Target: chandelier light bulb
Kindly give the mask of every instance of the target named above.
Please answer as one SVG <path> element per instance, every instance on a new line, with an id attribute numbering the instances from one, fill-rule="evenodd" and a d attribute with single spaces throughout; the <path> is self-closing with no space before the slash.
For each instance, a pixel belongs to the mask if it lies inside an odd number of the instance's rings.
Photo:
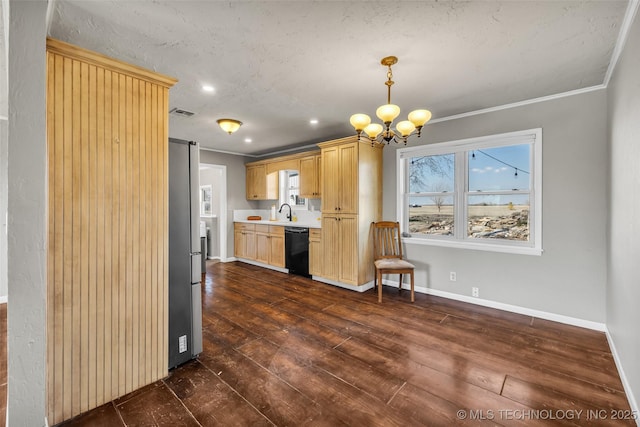
<path id="1" fill-rule="evenodd" d="M 392 104 L 386 104 L 379 107 L 376 111 L 376 116 L 385 123 L 389 123 L 399 116 L 400 112 L 400 108 L 396 105 Z"/>
<path id="2" fill-rule="evenodd" d="M 416 128 L 416 126 L 410 121 L 407 120 L 399 122 L 396 126 L 396 129 L 400 134 L 402 137 L 406 137 L 410 135 Z"/>
<path id="3" fill-rule="evenodd" d="M 364 129 L 371 123 L 371 119 L 368 115 L 359 113 L 358 113 L 351 116 L 350 121 L 351 125 L 354 127 L 357 132 L 361 132 Z"/>
<path id="4" fill-rule="evenodd" d="M 374 139 L 382 132 L 383 128 L 383 126 L 377 123 L 372 123 L 370 124 L 364 128 L 364 132 L 368 135 L 370 139 Z"/>
<path id="5" fill-rule="evenodd" d="M 431 119 L 432 114 L 429 110 L 419 109 L 420 110 L 415 110 L 409 113 L 408 118 L 416 127 L 421 127 L 427 122 Z"/>

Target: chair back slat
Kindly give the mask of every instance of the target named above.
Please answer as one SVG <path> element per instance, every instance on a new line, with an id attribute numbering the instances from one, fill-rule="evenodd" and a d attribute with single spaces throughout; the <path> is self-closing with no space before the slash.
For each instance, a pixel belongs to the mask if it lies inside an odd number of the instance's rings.
<path id="1" fill-rule="evenodd" d="M 393 258 L 402 258 L 402 251 L 400 239 L 399 223 L 390 221 L 372 222 L 374 245 L 374 259 Z"/>

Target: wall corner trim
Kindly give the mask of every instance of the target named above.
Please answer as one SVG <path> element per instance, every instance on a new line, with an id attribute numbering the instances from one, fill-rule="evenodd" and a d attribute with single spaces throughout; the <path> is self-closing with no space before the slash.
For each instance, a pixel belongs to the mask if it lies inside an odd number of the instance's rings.
<path id="1" fill-rule="evenodd" d="M 617 351 L 613 338 L 610 333 L 609 329 L 605 325 L 605 332 L 609 346 L 611 350 L 618 373 L 622 382 L 625 393 L 632 411 L 635 415 L 640 413 L 640 408 L 634 394 L 629 381 L 627 378 Z M 640 425 L 640 420 L 636 420 L 637 425 Z"/>
<path id="2" fill-rule="evenodd" d="M 638 10 L 640 4 L 640 0 L 630 0 L 628 4 L 618 36 L 603 82 L 603 86 L 607 88 L 614 71 L 627 40 L 629 31 Z"/>

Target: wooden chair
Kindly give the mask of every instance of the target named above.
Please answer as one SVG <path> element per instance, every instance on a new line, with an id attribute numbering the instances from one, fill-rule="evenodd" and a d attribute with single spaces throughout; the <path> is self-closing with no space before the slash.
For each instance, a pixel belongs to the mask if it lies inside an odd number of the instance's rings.
<path id="1" fill-rule="evenodd" d="M 408 262 L 403 259 L 399 223 L 390 221 L 372 222 L 374 249 L 374 260 L 375 270 L 374 286 L 378 286 L 378 302 L 382 302 L 382 274 L 399 274 L 399 290 L 402 290 L 402 282 L 403 274 L 409 274 L 411 281 L 411 302 L 415 302 L 414 293 L 414 265 Z"/>

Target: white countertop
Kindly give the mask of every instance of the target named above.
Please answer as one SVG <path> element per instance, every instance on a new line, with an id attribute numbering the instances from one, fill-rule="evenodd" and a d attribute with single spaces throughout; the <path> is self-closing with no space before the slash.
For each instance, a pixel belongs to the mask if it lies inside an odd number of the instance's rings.
<path id="1" fill-rule="evenodd" d="M 309 221 L 310 220 L 302 221 L 290 221 L 278 220 L 274 221 L 266 220 L 242 220 L 237 219 L 233 221 L 236 222 L 255 224 L 261 224 L 268 225 L 287 226 L 293 227 L 312 228 L 321 228 L 321 220 Z"/>

